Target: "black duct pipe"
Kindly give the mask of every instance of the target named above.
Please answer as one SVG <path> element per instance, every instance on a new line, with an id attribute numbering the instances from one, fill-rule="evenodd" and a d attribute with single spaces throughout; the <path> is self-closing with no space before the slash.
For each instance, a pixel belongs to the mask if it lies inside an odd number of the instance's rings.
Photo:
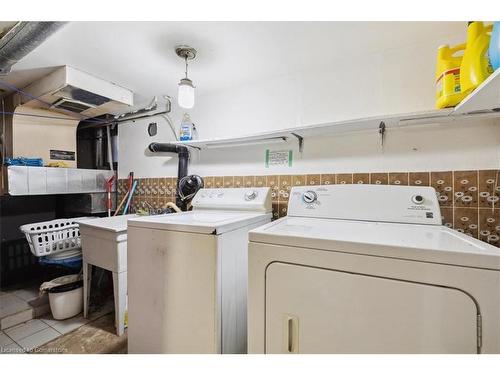
<path id="1" fill-rule="evenodd" d="M 187 146 L 180 145 L 176 145 L 168 143 L 160 143 L 152 142 L 148 147 L 150 151 L 154 153 L 159 152 L 163 152 L 174 153 L 178 154 L 178 175 L 177 179 L 176 200 L 176 205 L 183 211 L 187 211 L 187 202 L 183 202 L 180 196 L 179 191 L 179 182 L 183 177 L 187 176 L 188 166 L 188 162 L 190 154 Z"/>
<path id="2" fill-rule="evenodd" d="M 36 48 L 41 44 L 56 31 L 63 26 L 66 22 L 19 22 L 0 39 L 0 75 L 4 75 L 9 73 L 12 66 Z"/>

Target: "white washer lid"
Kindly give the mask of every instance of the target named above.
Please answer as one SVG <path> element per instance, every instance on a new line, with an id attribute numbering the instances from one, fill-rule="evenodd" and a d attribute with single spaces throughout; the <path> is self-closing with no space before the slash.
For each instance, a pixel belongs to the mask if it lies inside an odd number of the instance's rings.
<path id="1" fill-rule="evenodd" d="M 259 213 L 244 211 L 201 210 L 191 211 L 172 214 L 158 215 L 143 217 L 139 217 L 128 220 L 128 225 L 132 227 L 137 227 L 197 233 L 208 234 L 219 234 L 233 230 L 271 218 L 272 213 Z"/>
<path id="2" fill-rule="evenodd" d="M 89 227 L 103 230 L 113 232 L 127 232 L 127 220 L 131 218 L 138 217 L 138 215 L 134 214 L 130 214 L 128 215 L 121 215 L 109 217 L 87 219 L 75 219 L 75 222 L 79 224 L 80 228 L 85 227 Z"/>
<path id="3" fill-rule="evenodd" d="M 287 217 L 250 231 L 249 236 L 249 241 L 273 244 L 367 255 L 473 267 L 500 270 L 500 249 L 488 244 L 443 226 L 414 224 L 390 223 L 328 219 Z"/>

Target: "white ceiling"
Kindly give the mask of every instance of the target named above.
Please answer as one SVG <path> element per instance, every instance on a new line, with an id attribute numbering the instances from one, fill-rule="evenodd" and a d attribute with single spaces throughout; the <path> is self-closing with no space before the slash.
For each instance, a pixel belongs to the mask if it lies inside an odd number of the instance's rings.
<path id="1" fill-rule="evenodd" d="M 414 44 L 431 42 L 465 34 L 465 22 L 239 22 L 71 22 L 14 66 L 10 80 L 21 86 L 40 73 L 39 69 L 67 64 L 131 89 L 144 97 L 167 94 L 175 96 L 177 83 L 183 74 L 183 61 L 174 54 L 174 46 L 178 44 L 188 44 L 198 49 L 198 56 L 190 65 L 190 76 L 197 87 L 199 95 L 241 84 L 299 70 L 307 69 L 341 60 L 349 60 L 359 56 Z M 25 78 L 25 70 L 31 73 L 30 78 Z"/>

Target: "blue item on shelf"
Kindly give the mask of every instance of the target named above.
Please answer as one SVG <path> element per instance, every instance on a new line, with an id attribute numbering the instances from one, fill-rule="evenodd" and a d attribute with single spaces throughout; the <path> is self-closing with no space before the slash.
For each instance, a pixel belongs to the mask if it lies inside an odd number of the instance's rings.
<path id="1" fill-rule="evenodd" d="M 49 257 L 40 257 L 39 260 L 39 264 L 43 265 L 58 266 L 67 268 L 71 269 L 80 270 L 82 267 L 82 256 L 81 254 L 74 257 L 63 259 L 52 259 Z"/>
<path id="2" fill-rule="evenodd" d="M 4 164 L 10 166 L 28 166 L 39 167 L 43 167 L 43 159 L 39 158 L 30 158 L 18 157 L 16 158 L 5 158 L 4 160 Z"/>
<path id="3" fill-rule="evenodd" d="M 489 56 L 490 62 L 494 70 L 500 68 L 500 22 L 494 22 L 493 29 L 491 35 L 490 43 L 489 48 Z"/>

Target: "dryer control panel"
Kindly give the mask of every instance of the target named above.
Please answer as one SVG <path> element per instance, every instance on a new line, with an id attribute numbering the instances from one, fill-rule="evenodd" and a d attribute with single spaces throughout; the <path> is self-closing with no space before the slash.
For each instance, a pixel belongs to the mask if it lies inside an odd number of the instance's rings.
<path id="1" fill-rule="evenodd" d="M 272 212 L 271 191 L 269 187 L 257 188 L 251 188 L 212 188 L 200 189 L 192 200 L 193 209 L 228 210 L 237 210 L 263 212 Z"/>
<path id="2" fill-rule="evenodd" d="M 288 209 L 288 216 L 327 218 L 370 221 L 442 225 L 441 214 L 436 192 L 432 187 L 355 184 L 351 185 L 336 185 L 314 186 L 292 187 Z"/>

